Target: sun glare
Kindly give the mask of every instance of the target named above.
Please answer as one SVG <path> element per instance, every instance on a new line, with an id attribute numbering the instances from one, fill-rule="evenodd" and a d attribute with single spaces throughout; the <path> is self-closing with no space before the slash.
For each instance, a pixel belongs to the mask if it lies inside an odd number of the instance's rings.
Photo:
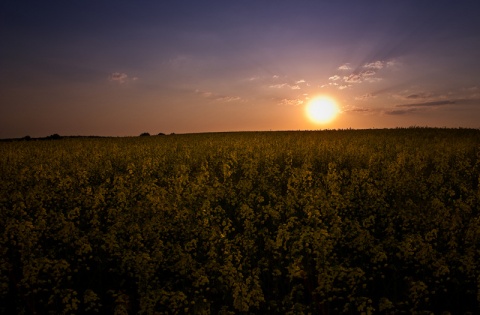
<path id="1" fill-rule="evenodd" d="M 322 124 L 328 123 L 335 119 L 339 111 L 338 105 L 337 105 L 335 100 L 329 97 L 324 96 L 320 96 L 315 98 L 310 101 L 306 107 L 306 113 L 308 117 L 311 121 L 315 123 Z"/>

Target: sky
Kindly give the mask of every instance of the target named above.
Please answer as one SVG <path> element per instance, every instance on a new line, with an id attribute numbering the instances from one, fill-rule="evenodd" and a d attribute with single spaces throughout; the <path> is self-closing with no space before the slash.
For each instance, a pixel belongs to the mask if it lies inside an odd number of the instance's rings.
<path id="1" fill-rule="evenodd" d="M 56 133 L 62 135 L 134 136 L 141 134 L 240 131 L 390 128 L 414 126 L 480 128 L 480 1 L 408 0 L 399 1 L 347 0 L 330 1 L 312 0 L 224 0 L 220 1 L 76 0 L 63 1 L 1 0 L 0 8 L 0 138 L 41 137 Z M 319 95 L 327 96 L 337 101 L 340 111 L 332 122 L 320 124 L 312 122 L 305 114 L 307 103 Z"/>

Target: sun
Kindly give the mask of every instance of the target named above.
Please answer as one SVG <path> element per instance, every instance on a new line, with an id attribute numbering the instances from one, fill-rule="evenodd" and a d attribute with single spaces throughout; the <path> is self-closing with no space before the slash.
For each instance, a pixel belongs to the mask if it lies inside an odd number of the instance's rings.
<path id="1" fill-rule="evenodd" d="M 329 97 L 325 96 L 320 96 L 313 99 L 307 104 L 306 109 L 306 113 L 308 117 L 312 122 L 320 124 L 325 124 L 330 122 L 335 119 L 335 118 L 339 112 L 338 106 L 335 100 Z"/>

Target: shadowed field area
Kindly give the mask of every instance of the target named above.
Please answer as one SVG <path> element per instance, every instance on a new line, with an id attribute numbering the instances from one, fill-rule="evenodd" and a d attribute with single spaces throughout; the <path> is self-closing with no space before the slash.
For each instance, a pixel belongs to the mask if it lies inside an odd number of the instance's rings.
<path id="1" fill-rule="evenodd" d="M 255 132 L 194 134 L 125 138 L 68 138 L 51 140 L 0 142 L 0 313 L 58 313 L 229 314 L 381 314 L 480 313 L 480 185 L 480 130 L 409 128 L 381 130 L 338 130 L 290 132 Z"/>

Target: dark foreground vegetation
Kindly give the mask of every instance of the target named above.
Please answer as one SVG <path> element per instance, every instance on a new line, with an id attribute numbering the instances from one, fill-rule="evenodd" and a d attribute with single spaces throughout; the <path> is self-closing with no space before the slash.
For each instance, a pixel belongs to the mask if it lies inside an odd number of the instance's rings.
<path id="1" fill-rule="evenodd" d="M 0 314 L 114 313 L 119 314 L 419 314 L 450 312 L 454 314 L 480 314 L 480 131 L 465 129 L 414 129 L 202 134 L 160 137 L 60 139 L 56 141 L 0 142 Z"/>

